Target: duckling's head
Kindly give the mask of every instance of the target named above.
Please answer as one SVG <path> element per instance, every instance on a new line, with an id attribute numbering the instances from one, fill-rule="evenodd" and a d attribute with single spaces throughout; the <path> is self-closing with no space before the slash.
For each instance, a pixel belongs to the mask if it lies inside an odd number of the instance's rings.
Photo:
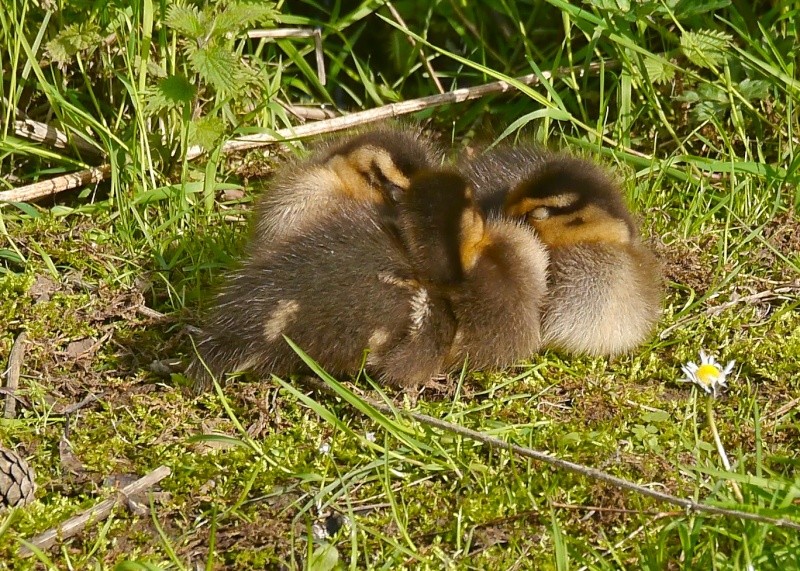
<path id="1" fill-rule="evenodd" d="M 367 132 L 352 138 L 339 145 L 332 148 L 324 159 L 325 163 L 334 169 L 339 176 L 345 189 L 356 198 L 395 204 L 409 187 L 411 178 L 417 171 L 433 167 L 437 154 L 433 146 L 418 133 L 407 130 L 385 128 Z"/>
<path id="2" fill-rule="evenodd" d="M 571 157 L 555 157 L 542 163 L 508 193 L 504 207 L 505 214 L 515 218 L 521 218 L 534 227 L 543 242 L 551 247 L 567 246 L 580 243 L 610 243 L 627 244 L 636 238 L 636 227 L 627 209 L 619 188 L 600 168 L 587 161 Z"/>
<path id="3" fill-rule="evenodd" d="M 472 189 L 464 178 L 455 171 L 439 169 L 422 170 L 411 178 L 409 186 L 400 205 L 399 218 L 402 237 L 419 274 L 435 284 L 453 284 L 463 279 L 465 273 L 472 269 L 489 241 L 486 232 L 484 217 L 475 204 Z"/>

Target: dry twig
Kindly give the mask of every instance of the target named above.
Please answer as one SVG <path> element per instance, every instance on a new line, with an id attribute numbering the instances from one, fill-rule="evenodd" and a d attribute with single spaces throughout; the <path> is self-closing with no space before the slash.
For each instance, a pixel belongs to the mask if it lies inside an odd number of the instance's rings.
<path id="1" fill-rule="evenodd" d="M 106 519 L 116 505 L 132 496 L 143 492 L 151 488 L 171 473 L 170 467 L 161 466 L 145 476 L 117 491 L 116 496 L 98 504 L 92 508 L 64 522 L 57 527 L 47 531 L 33 538 L 20 548 L 19 555 L 25 558 L 34 554 L 33 547 L 42 550 L 51 547 L 59 540 L 63 540 L 78 534 L 90 523 L 95 523 Z"/>
<path id="2" fill-rule="evenodd" d="M 37 199 L 89 184 L 101 182 L 111 174 L 111 165 L 105 164 L 98 167 L 76 172 L 6 191 L 0 192 L 0 202 L 24 202 Z"/>
<path id="3" fill-rule="evenodd" d="M 71 143 L 85 159 L 101 159 L 105 154 L 96 146 L 90 143 L 81 137 L 77 136 L 71 138 L 64 132 L 48 124 L 26 118 L 14 121 L 14 135 L 39 143 L 42 143 L 58 149 L 68 149 Z"/>
<path id="4" fill-rule="evenodd" d="M 287 103 L 279 102 L 282 107 L 299 119 L 317 121 L 329 119 L 340 116 L 342 114 L 335 109 L 317 106 L 304 106 L 292 105 Z"/>
<path id="5" fill-rule="evenodd" d="M 22 361 L 24 359 L 26 339 L 26 334 L 24 331 L 19 334 L 12 347 L 8 359 L 8 365 L 6 371 L 6 380 L 5 387 L 8 391 L 6 398 L 4 410 L 4 418 L 9 419 L 15 418 L 16 406 L 16 398 L 15 394 L 18 387 Z"/>
<path id="6" fill-rule="evenodd" d="M 427 415 L 407 410 L 397 409 L 365 397 L 359 397 L 372 407 L 385 414 L 402 414 L 428 426 L 437 428 L 500 449 L 506 450 L 517 455 L 537 460 L 558 468 L 610 484 L 616 488 L 637 493 L 654 499 L 661 502 L 681 507 L 688 513 L 695 512 L 736 518 L 764 523 L 795 530 L 800 530 L 800 523 L 783 518 L 779 519 L 739 510 L 718 507 L 693 501 L 655 490 L 615 476 L 601 470 L 555 457 L 548 453 L 517 445 L 486 434 Z M 335 391 L 322 381 L 311 377 L 305 377 L 304 381 L 326 393 L 337 395 Z"/>
<path id="7" fill-rule="evenodd" d="M 376 108 L 299 126 L 278 130 L 275 135 L 267 134 L 259 134 L 240 137 L 226 142 L 221 149 L 223 153 L 245 150 L 289 140 L 300 139 L 334 132 L 378 121 L 402 116 L 434 107 L 477 99 L 488 95 L 512 91 L 514 87 L 511 83 L 504 81 L 496 81 L 477 86 L 457 89 L 449 92 L 391 104 Z M 104 165 L 96 169 L 92 169 L 21 187 L 7 191 L 0 192 L 0 201 L 29 201 L 94 182 L 98 182 L 110 176 L 110 165 Z M 526 85 L 536 85 L 541 81 L 541 77 L 548 79 L 570 73 L 576 73 L 575 68 L 562 68 L 553 73 L 544 70 L 541 75 L 531 74 L 515 78 L 515 82 Z M 577 68 L 577 76 L 581 77 L 589 72 L 596 72 L 603 68 L 609 69 L 614 66 L 614 62 L 603 62 Z M 187 152 L 187 159 L 191 160 L 201 155 L 204 150 L 200 147 L 192 147 Z M 645 158 L 651 158 L 645 154 L 627 150 L 632 153 Z"/>

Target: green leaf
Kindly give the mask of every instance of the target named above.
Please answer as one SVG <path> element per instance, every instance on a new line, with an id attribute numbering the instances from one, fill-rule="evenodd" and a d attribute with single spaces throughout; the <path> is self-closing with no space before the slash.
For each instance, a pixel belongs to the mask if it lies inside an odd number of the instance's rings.
<path id="1" fill-rule="evenodd" d="M 46 50 L 51 59 L 56 62 L 62 64 L 70 63 L 75 55 L 80 52 L 85 51 L 91 52 L 100 44 L 101 38 L 97 24 L 91 21 L 78 24 L 71 24 L 61 31 L 50 41 L 46 45 Z"/>
<path id="2" fill-rule="evenodd" d="M 249 448 L 249 445 L 238 438 L 218 433 L 211 433 L 207 434 L 203 434 L 192 436 L 187 439 L 187 443 L 206 443 L 217 444 L 226 447 L 232 448 L 236 447 Z"/>
<path id="3" fill-rule="evenodd" d="M 133 561 L 123 561 L 119 563 L 114 567 L 114 571 L 164 571 L 164 568 L 146 561 L 139 561 L 135 560 Z"/>
<path id="4" fill-rule="evenodd" d="M 339 560 L 339 555 L 335 546 L 331 544 L 324 544 L 326 545 L 321 545 L 314 550 L 309 561 L 309 569 L 312 571 L 330 571 L 335 568 Z"/>
<path id="5" fill-rule="evenodd" d="M 689 60 L 699 67 L 710 68 L 722 63 L 732 40 L 732 36 L 721 31 L 705 30 L 701 30 L 697 32 L 685 32 L 681 37 L 681 49 Z"/>
<path id="6" fill-rule="evenodd" d="M 664 422 L 670 419 L 671 415 L 665 411 L 652 411 L 643 414 L 641 418 L 642 422 L 652 423 L 650 422 L 657 423 Z"/>
<path id="7" fill-rule="evenodd" d="M 644 58 L 644 64 L 651 83 L 660 83 L 665 84 L 672 80 L 675 74 L 675 68 L 667 65 L 657 59 L 646 56 Z"/>
<path id="8" fill-rule="evenodd" d="M 228 50 L 220 46 L 206 46 L 198 49 L 188 56 L 194 70 L 200 75 L 203 80 L 209 83 L 218 91 L 235 92 L 244 85 L 247 74 L 247 70 L 240 61 Z"/>
<path id="9" fill-rule="evenodd" d="M 755 100 L 766 99 L 769 95 L 770 83 L 765 80 L 756 80 L 746 79 L 739 83 L 739 89 L 743 97 L 748 100 Z"/>
<path id="10" fill-rule="evenodd" d="M 275 22 L 276 12 L 274 2 L 266 2 L 257 4 L 248 2 L 242 2 L 240 3 L 233 3 L 228 6 L 216 17 L 214 31 L 215 37 L 232 33 L 236 34 L 244 28 L 249 28 L 256 24 L 263 26 L 270 26 Z"/>
<path id="11" fill-rule="evenodd" d="M 702 14 L 716 11 L 727 7 L 731 4 L 731 0 L 707 0 L 703 1 L 691 0 L 681 0 L 673 9 L 676 17 L 680 20 L 697 16 Z"/>
<path id="12" fill-rule="evenodd" d="M 198 39 L 203 37 L 207 34 L 206 27 L 207 20 L 204 14 L 200 12 L 196 6 L 192 6 L 172 5 L 169 9 L 165 20 L 165 24 L 179 33 L 192 39 Z"/>
<path id="13" fill-rule="evenodd" d="M 25 259 L 21 258 L 19 254 L 13 250 L 6 248 L 0 248 L 0 260 L 7 260 L 12 263 L 17 264 L 21 264 L 25 263 Z"/>
<path id="14" fill-rule="evenodd" d="M 224 122 L 219 117 L 213 116 L 206 116 L 192 121 L 189 126 L 189 134 L 188 134 L 190 145 L 197 145 L 202 146 L 205 150 L 209 150 L 213 149 L 224 134 L 225 130 Z"/>
<path id="15" fill-rule="evenodd" d="M 145 110 L 145 114 L 153 114 L 165 109 L 179 109 L 192 102 L 196 93 L 196 89 L 184 76 L 174 75 L 161 80 L 153 90 L 149 90 L 145 99 L 146 103 Z"/>
<path id="16" fill-rule="evenodd" d="M 27 203 L 21 202 L 13 202 L 9 204 L 11 204 L 25 214 L 33 218 L 39 218 L 40 214 L 38 210 L 33 206 Z"/>

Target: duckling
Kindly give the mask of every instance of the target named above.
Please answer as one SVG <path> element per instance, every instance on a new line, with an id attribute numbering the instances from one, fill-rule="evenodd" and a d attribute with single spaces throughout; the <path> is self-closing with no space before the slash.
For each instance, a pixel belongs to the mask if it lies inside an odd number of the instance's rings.
<path id="1" fill-rule="evenodd" d="M 506 367 L 535 353 L 541 346 L 540 322 L 542 301 L 545 295 L 548 256 L 545 248 L 530 227 L 504 219 L 487 220 L 475 202 L 472 189 L 462 175 L 454 171 L 441 170 L 423 172 L 414 177 L 399 210 L 399 224 L 414 263 L 426 269 L 423 278 L 438 286 L 443 295 L 449 300 L 457 322 L 457 329 L 447 361 L 448 369 L 453 370 L 463 367 L 466 359 L 471 369 L 493 369 Z"/>
<path id="2" fill-rule="evenodd" d="M 427 279 L 420 279 L 396 225 L 358 209 L 341 209 L 321 220 L 319 225 L 299 231 L 287 239 L 264 247 L 264 251 L 245 260 L 241 268 L 231 274 L 216 301 L 216 306 L 196 343 L 199 356 L 187 372 L 198 391 L 208 387 L 210 379 L 205 367 L 216 377 L 232 371 L 250 370 L 259 375 L 275 374 L 281 376 L 305 372 L 305 364 L 283 338 L 288 337 L 333 375 L 356 374 L 363 366 L 385 383 L 408 388 L 425 383 L 442 371 L 457 328 L 449 301 Z M 418 228 L 415 235 L 424 236 L 427 229 Z M 424 263 L 431 257 L 423 254 L 419 259 Z"/>
<path id="3" fill-rule="evenodd" d="M 655 257 L 642 243 L 632 217 L 625 205 L 620 189 L 599 167 L 587 161 L 564 155 L 555 154 L 532 147 L 521 146 L 490 151 L 464 166 L 464 171 L 476 187 L 480 199 L 494 215 L 525 221 L 533 227 L 550 252 L 548 291 L 542 324 L 545 345 L 571 352 L 600 356 L 612 356 L 632 351 L 648 338 L 660 316 L 663 299 L 663 288 L 660 267 Z"/>
<path id="4" fill-rule="evenodd" d="M 443 153 L 416 127 L 385 126 L 353 136 L 338 138 L 326 144 L 308 159 L 279 173 L 270 188 L 257 205 L 254 228 L 253 251 L 261 252 L 266 244 L 284 239 L 299 231 L 317 224 L 324 218 L 346 209 L 356 207 L 376 210 L 389 219 L 393 218 L 396 202 L 409 185 L 410 177 L 417 171 L 434 166 L 442 161 Z"/>

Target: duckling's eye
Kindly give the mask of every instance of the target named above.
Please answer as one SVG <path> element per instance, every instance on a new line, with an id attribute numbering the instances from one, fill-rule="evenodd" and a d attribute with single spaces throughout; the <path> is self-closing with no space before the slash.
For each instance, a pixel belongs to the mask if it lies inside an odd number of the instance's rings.
<path id="1" fill-rule="evenodd" d="M 404 194 L 406 189 L 394 183 L 388 182 L 385 186 L 388 196 L 392 202 L 399 202 Z"/>
<path id="2" fill-rule="evenodd" d="M 529 220 L 537 221 L 544 220 L 550 217 L 550 209 L 544 206 L 540 206 L 528 212 L 527 216 Z"/>

